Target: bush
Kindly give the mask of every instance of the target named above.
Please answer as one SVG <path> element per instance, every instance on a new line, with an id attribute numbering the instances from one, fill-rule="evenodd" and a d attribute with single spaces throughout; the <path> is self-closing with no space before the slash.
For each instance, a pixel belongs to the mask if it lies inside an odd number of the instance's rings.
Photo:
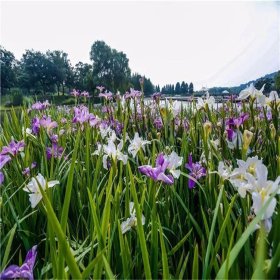
<path id="1" fill-rule="evenodd" d="M 23 95 L 19 92 L 17 92 L 13 94 L 12 101 L 12 106 L 22 106 L 23 104 Z"/>
<path id="2" fill-rule="evenodd" d="M 23 99 L 23 104 L 25 107 L 29 107 L 35 102 L 33 98 L 29 96 L 24 96 Z"/>
<path id="3" fill-rule="evenodd" d="M 8 107 L 12 107 L 13 105 L 12 101 L 8 101 L 4 103 L 6 104 L 3 106 Z"/>
<path id="4" fill-rule="evenodd" d="M 61 101 L 61 105 L 74 105 L 75 103 L 75 99 L 73 98 L 68 98 L 62 102 Z"/>

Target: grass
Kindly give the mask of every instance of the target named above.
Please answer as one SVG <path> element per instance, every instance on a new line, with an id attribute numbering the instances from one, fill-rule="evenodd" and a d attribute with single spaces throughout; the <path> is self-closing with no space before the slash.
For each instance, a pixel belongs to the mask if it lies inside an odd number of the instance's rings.
<path id="1" fill-rule="evenodd" d="M 74 108 L 58 110 L 55 103 L 44 111 L 28 111 L 26 107 L 19 110 L 12 109 L 2 117 L 0 147 L 7 146 L 12 139 L 24 141 L 26 147 L 1 169 L 5 177 L 1 190 L 1 238 L 0 249 L 1 271 L 11 264 L 22 265 L 26 252 L 34 245 L 38 243 L 38 254 L 34 272 L 35 277 L 41 279 L 93 279 L 110 278 L 127 279 L 131 278 L 166 279 L 252 278 L 256 279 L 275 278 L 279 275 L 280 248 L 279 243 L 279 198 L 275 191 L 257 214 L 252 212 L 252 196 L 242 198 L 230 182 L 221 178 L 217 173 L 219 162 L 223 161 L 236 167 L 238 159 L 258 156 L 268 168 L 268 178 L 273 181 L 280 175 L 279 110 L 276 103 L 270 109 L 266 107 L 259 109 L 245 102 L 240 105 L 228 102 L 217 109 L 207 107 L 197 110 L 195 102 L 185 107 L 167 102 L 163 104 L 153 101 L 144 105 L 143 99 L 123 102 L 119 100 L 115 103 L 104 100 L 105 111 L 89 102 L 87 106 L 90 112 L 116 131 L 116 144 L 123 138 L 124 144 L 121 152 L 129 157 L 126 163 L 109 156 L 108 169 L 103 166 L 103 152 L 94 154 L 100 144 L 106 146 L 108 136 L 103 137 L 100 120 L 93 126 L 89 121 L 73 123 Z M 170 185 L 152 179 L 142 174 L 137 167 L 144 165 L 155 166 L 157 156 L 162 152 L 169 156 L 173 150 L 183 159 L 180 167 L 181 175 Z M 238 129 L 242 135 L 244 130 L 252 130 L 253 137 L 246 152 L 237 145 L 233 150 L 229 147 L 226 134 L 226 119 L 240 116 L 241 112 L 249 112 L 249 117 Z M 39 172 L 48 180 L 59 180 L 60 184 L 44 191 L 40 185 L 42 199 L 36 208 L 31 208 L 27 193 L 23 189 Z M 199 162 L 208 171 L 206 176 L 196 180 L 196 186 L 192 190 L 188 187 L 191 174 L 185 167 L 190 153 L 194 162 Z M 24 129 L 32 127 L 32 120 L 36 117 L 42 119 L 45 114 L 58 123 L 52 130 L 40 126 L 38 134 L 28 135 Z M 137 131 L 142 138 L 151 141 L 134 157 L 127 152 L 130 142 L 126 137 L 132 139 Z M 272 227 L 268 233 L 263 227 L 256 231 L 256 225 L 261 223 L 264 214 L 274 198 L 277 202 L 272 219 Z M 57 157 L 46 158 L 46 148 L 52 146 L 51 137 L 58 134 L 58 145 L 63 147 L 63 153 Z M 130 230 L 123 234 L 121 224 L 131 216 L 129 202 L 134 202 L 135 216 Z M 31 165 L 32 161 L 38 163 L 29 176 L 22 175 L 23 169 Z M 156 126 L 154 120 L 161 120 L 162 126 Z M 267 118 L 267 110 L 271 110 L 272 118 Z M 212 122 L 210 127 L 205 126 L 206 121 Z M 146 222 L 142 225 L 142 214 Z"/>

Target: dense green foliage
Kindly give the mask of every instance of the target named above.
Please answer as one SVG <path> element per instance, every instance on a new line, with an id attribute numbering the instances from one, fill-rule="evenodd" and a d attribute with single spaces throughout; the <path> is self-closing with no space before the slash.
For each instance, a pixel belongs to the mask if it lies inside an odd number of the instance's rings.
<path id="1" fill-rule="evenodd" d="M 139 80 L 142 75 L 136 73 L 131 75 L 131 71 L 128 63 L 129 61 L 125 54 L 112 48 L 102 41 L 96 41 L 92 46 L 90 53 L 90 58 L 92 61 L 92 65 L 87 63 L 79 62 L 73 67 L 69 61 L 67 53 L 58 50 L 43 52 L 31 50 L 26 50 L 20 61 L 17 61 L 12 53 L 1 47 L 1 94 L 11 94 L 11 89 L 16 88 L 24 94 L 34 94 L 38 95 L 57 92 L 58 95 L 68 93 L 73 89 L 77 88 L 82 91 L 87 91 L 93 95 L 97 93 L 96 86 L 102 85 L 113 92 L 120 91 L 124 92 L 133 87 L 140 89 Z M 145 77 L 144 85 L 146 95 L 152 94 L 156 90 L 150 79 Z M 158 85 L 157 90 L 161 91 Z"/>
<path id="2" fill-rule="evenodd" d="M 129 60 L 123 52 L 119 52 L 115 49 L 111 49 L 104 41 L 96 41 L 91 48 L 90 54 L 90 58 L 93 62 L 93 76 L 97 85 L 103 85 L 107 88 L 113 92 L 115 92 L 118 90 L 122 91 L 127 90 L 130 76 L 130 69 L 128 64 Z"/>
<path id="3" fill-rule="evenodd" d="M 0 50 L 1 76 L 1 90 L 4 89 L 9 89 L 14 86 L 16 85 L 16 61 L 14 55 L 9 51 L 8 51 L 1 47 Z"/>

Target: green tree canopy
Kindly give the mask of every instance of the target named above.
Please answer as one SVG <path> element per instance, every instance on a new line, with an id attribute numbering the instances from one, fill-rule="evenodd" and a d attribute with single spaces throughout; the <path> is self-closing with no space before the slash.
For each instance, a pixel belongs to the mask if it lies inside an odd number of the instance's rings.
<path id="1" fill-rule="evenodd" d="M 175 94 L 179 95 L 181 92 L 181 87 L 179 82 L 177 82 L 175 88 Z"/>
<path id="2" fill-rule="evenodd" d="M 0 58 L 1 78 L 1 90 L 4 89 L 9 89 L 15 85 L 16 81 L 16 73 L 15 68 L 17 63 L 14 55 L 12 52 L 8 51 L 1 46 L 0 47 Z"/>
<path id="3" fill-rule="evenodd" d="M 93 62 L 93 71 L 92 71 L 94 82 L 104 86 L 110 90 L 115 91 L 119 90 L 124 91 L 128 87 L 130 75 L 129 61 L 125 54 L 114 49 L 112 49 L 103 41 L 96 41 L 91 48 L 90 54 L 90 58 Z"/>
<path id="4" fill-rule="evenodd" d="M 278 92 L 279 94 L 280 92 L 280 70 L 275 77 L 275 88 Z"/>
<path id="5" fill-rule="evenodd" d="M 32 88 L 38 91 L 42 90 L 44 94 L 48 91 L 53 91 L 56 79 L 53 73 L 55 72 L 55 67 L 53 63 L 48 59 L 47 55 L 41 52 L 32 50 L 27 50 L 23 55 L 21 62 L 21 70 L 22 68 L 21 74 L 22 72 L 21 78 L 22 86 L 28 88 L 28 89 Z"/>
<path id="6" fill-rule="evenodd" d="M 181 83 L 180 90 L 181 94 L 186 94 L 186 85 L 184 81 Z"/>
<path id="7" fill-rule="evenodd" d="M 80 62 L 76 64 L 74 70 L 74 82 L 73 86 L 78 89 L 83 90 L 89 91 L 90 92 L 94 90 L 93 78 L 92 71 L 92 65 L 85 63 Z"/>
<path id="8" fill-rule="evenodd" d="M 189 91 L 188 90 L 189 94 L 193 94 L 194 90 L 193 89 L 193 85 L 192 81 L 189 85 L 189 89 L 188 87 Z"/>
<path id="9" fill-rule="evenodd" d="M 56 84 L 58 95 L 61 87 L 62 87 L 64 94 L 64 86 L 69 80 L 68 75 L 70 75 L 71 69 L 71 65 L 68 56 L 65 52 L 57 50 L 54 51 L 49 51 L 46 53 L 46 57 L 52 64 L 52 68 L 48 70 L 52 71 L 53 82 Z"/>
<path id="10" fill-rule="evenodd" d="M 155 92 L 155 88 L 150 79 L 144 76 L 144 94 L 146 95 L 150 95 Z M 138 73 L 135 73 L 131 76 L 130 81 L 130 86 L 135 89 L 137 90 L 141 90 L 139 79 L 143 76 Z"/>
<path id="11" fill-rule="evenodd" d="M 261 78 L 263 79 L 259 79 L 255 84 L 256 89 L 260 90 L 264 85 L 264 91 L 262 92 L 267 93 L 268 93 L 272 90 L 274 81 L 272 80 L 274 79 L 268 78 Z"/>

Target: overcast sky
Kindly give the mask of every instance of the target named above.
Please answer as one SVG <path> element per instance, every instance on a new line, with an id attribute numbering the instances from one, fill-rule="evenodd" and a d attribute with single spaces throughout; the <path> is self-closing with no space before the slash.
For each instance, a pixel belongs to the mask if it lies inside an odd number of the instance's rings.
<path id="1" fill-rule="evenodd" d="M 113 48 L 122 51 L 127 55 L 132 72 L 138 72 L 145 75 L 151 79 L 153 83 L 162 85 L 179 81 L 193 82 L 196 90 L 203 86 L 232 86 L 251 80 L 280 69 L 280 2 L 193 2 L 173 1 L 168 2 L 152 1 L 126 2 L 60 1 L 44 1 L 29 2 L 1 1 L 1 45 L 15 54 L 16 58 L 20 59 L 24 51 L 31 48 L 42 51 L 59 49 L 67 52 L 73 65 L 79 61 L 90 62 L 89 57 L 90 48 L 95 40 L 103 40 Z"/>

